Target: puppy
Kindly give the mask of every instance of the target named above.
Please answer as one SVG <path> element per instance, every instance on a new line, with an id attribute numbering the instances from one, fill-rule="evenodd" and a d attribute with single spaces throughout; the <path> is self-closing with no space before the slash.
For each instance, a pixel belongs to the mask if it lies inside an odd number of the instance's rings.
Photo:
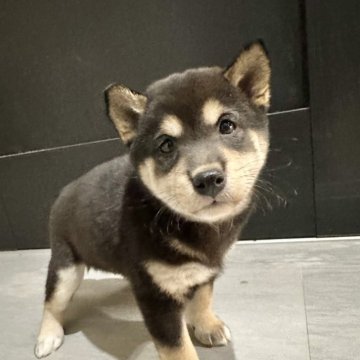
<path id="1" fill-rule="evenodd" d="M 225 253 L 238 238 L 250 212 L 254 187 L 267 156 L 269 141 L 267 111 L 270 99 L 270 66 L 267 54 L 261 42 L 255 42 L 243 50 L 229 68 L 212 67 L 193 69 L 171 75 L 150 85 L 144 95 L 134 92 L 121 85 L 113 85 L 106 92 L 108 112 L 122 140 L 129 148 L 129 154 L 100 165 L 64 188 L 53 206 L 50 217 L 50 235 L 52 254 L 48 271 L 43 318 L 35 350 L 37 358 L 46 357 L 61 345 L 64 337 L 63 314 L 83 278 L 85 266 L 125 275 L 128 278 L 147 327 L 155 344 L 161 360 L 197 360 L 198 356 L 189 336 L 187 325 L 193 328 L 195 337 L 206 346 L 224 346 L 230 339 L 230 330 L 212 311 L 213 282 L 221 271 Z"/>

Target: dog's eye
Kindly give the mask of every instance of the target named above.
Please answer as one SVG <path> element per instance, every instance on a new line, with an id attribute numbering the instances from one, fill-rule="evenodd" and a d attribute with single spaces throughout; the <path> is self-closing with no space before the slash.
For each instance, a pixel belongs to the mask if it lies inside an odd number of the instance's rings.
<path id="1" fill-rule="evenodd" d="M 235 123 L 231 120 L 229 115 L 223 115 L 220 119 L 219 126 L 219 130 L 221 134 L 230 134 L 234 131 L 236 127 Z"/>
<path id="2" fill-rule="evenodd" d="M 170 153 L 174 150 L 175 144 L 174 145 L 174 140 L 169 137 L 166 137 L 160 144 L 159 148 L 162 153 Z"/>

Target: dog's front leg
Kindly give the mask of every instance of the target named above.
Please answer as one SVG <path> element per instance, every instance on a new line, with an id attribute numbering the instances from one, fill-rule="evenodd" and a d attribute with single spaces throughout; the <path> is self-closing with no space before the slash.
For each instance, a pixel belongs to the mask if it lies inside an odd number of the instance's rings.
<path id="1" fill-rule="evenodd" d="M 161 360 L 199 360 L 195 349 L 191 341 L 184 318 L 183 305 L 175 300 L 162 294 L 148 291 L 144 293 L 143 289 L 137 292 L 135 288 L 135 295 L 138 303 L 141 310 L 147 327 L 153 339 Z"/>
<path id="2" fill-rule="evenodd" d="M 220 346 L 225 345 L 230 341 L 231 337 L 228 327 L 214 313 L 212 309 L 213 287 L 213 281 L 198 288 L 194 294 L 193 298 L 188 302 L 186 309 L 186 319 L 189 325 L 193 327 L 195 337 L 203 344 L 209 346 Z"/>

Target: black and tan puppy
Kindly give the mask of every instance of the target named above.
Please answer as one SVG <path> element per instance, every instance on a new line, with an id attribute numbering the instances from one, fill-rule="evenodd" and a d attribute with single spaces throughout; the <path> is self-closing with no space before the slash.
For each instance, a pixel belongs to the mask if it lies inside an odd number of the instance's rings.
<path id="1" fill-rule="evenodd" d="M 171 75 L 152 84 L 142 96 L 120 85 L 111 86 L 106 93 L 109 114 L 125 144 L 129 145 L 129 154 L 100 165 L 64 188 L 52 209 L 50 220 L 50 234 L 52 253 L 46 286 L 46 296 L 42 324 L 35 351 L 37 358 L 47 356 L 61 345 L 64 336 L 62 316 L 72 296 L 81 282 L 86 266 L 125 275 L 129 280 L 148 329 L 153 338 L 161 360 L 194 360 L 198 358 L 189 336 L 187 324 L 193 327 L 196 338 L 205 345 L 212 346 L 225 345 L 230 339 L 230 331 L 211 309 L 214 280 L 221 271 L 224 254 L 238 237 L 250 211 L 254 186 L 265 162 L 268 150 L 268 122 L 266 113 L 270 97 L 270 69 L 268 57 L 261 43 L 256 42 L 244 49 L 234 63 L 226 69 L 215 67 L 193 69 Z"/>

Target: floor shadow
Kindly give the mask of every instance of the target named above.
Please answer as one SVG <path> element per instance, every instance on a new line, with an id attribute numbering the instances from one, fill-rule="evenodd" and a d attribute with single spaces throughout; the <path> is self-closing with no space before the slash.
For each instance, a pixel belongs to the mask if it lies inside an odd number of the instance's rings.
<path id="1" fill-rule="evenodd" d="M 118 279 L 89 280 L 84 280 L 80 288 L 76 294 L 65 316 L 65 328 L 66 334 L 72 334 L 81 331 L 96 347 L 120 360 L 128 360 L 140 348 L 147 342 L 152 341 L 141 318 L 129 285 L 126 281 Z"/>
<path id="2" fill-rule="evenodd" d="M 144 324 L 129 285 L 125 280 L 113 279 L 91 280 L 84 280 L 80 288 L 76 294 L 65 316 L 65 328 L 66 334 L 73 334 L 81 331 L 95 346 L 119 360 L 141 359 L 156 359 L 153 345 L 149 345 L 151 338 Z M 235 356 L 231 346 L 210 349 L 200 347 L 194 340 L 201 359 L 213 360 L 218 359 L 234 360 Z M 146 352 L 154 353 L 149 357 L 144 357 L 144 348 L 146 345 Z"/>

